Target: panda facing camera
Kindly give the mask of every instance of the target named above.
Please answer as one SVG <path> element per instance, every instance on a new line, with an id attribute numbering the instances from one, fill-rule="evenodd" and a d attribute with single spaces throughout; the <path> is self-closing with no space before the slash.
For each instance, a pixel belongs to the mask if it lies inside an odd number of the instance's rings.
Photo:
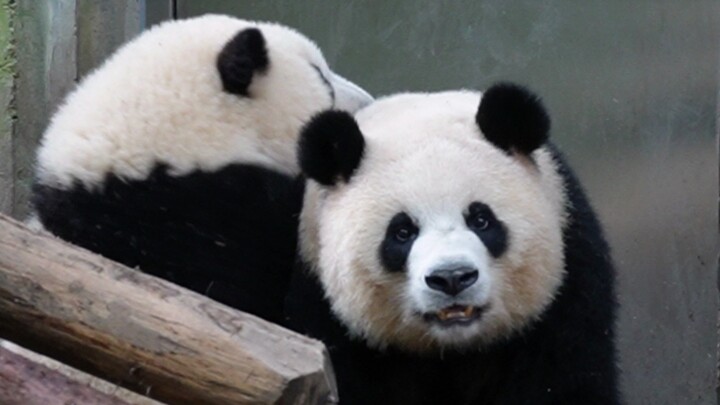
<path id="1" fill-rule="evenodd" d="M 539 98 L 522 87 L 507 83 L 493 86 L 483 94 L 468 91 L 395 95 L 375 102 L 354 116 L 333 110 L 319 114 L 304 128 L 299 145 L 300 167 L 308 180 L 300 223 L 300 267 L 292 283 L 286 309 L 291 327 L 324 341 L 330 350 L 343 404 L 397 403 L 402 404 L 619 404 L 613 330 L 615 309 L 612 265 L 602 231 L 580 185 L 557 150 L 547 142 L 551 122 Z"/>

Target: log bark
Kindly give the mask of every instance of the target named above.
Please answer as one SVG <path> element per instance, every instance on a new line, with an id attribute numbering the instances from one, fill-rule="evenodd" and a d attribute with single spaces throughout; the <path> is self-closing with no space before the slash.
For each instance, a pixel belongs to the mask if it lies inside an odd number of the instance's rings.
<path id="1" fill-rule="evenodd" d="M 36 403 L 42 405 L 97 404 L 116 403 L 131 405 L 162 405 L 162 403 L 86 373 L 5 340 L 0 340 L 0 376 L 0 404 L 7 405 L 17 400 L 21 404 L 26 405 Z M 92 402 L 82 398 L 93 399 Z M 50 395 L 41 395 L 46 393 Z"/>
<path id="2" fill-rule="evenodd" d="M 100 392 L 84 384 L 74 380 L 59 372 L 37 363 L 21 355 L 0 347 L 0 404 L 9 405 L 55 405 L 78 404 L 117 405 L 131 405 L 117 397 Z"/>
<path id="3" fill-rule="evenodd" d="M 0 336 L 21 343 L 28 348 L 161 401 L 172 404 L 230 404 L 241 403 L 264 404 L 300 404 L 333 402 L 337 398 L 335 385 L 327 352 L 321 343 L 222 305 L 170 283 L 125 267 L 49 236 L 30 232 L 23 225 L 0 215 Z"/>

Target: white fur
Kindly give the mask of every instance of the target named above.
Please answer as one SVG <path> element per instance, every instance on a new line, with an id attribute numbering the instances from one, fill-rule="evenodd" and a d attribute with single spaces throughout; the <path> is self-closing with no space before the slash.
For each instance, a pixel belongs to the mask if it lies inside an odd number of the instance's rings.
<path id="1" fill-rule="evenodd" d="M 465 305 L 482 306 L 487 303 L 494 282 L 490 267 L 492 263 L 485 247 L 477 236 L 465 226 L 463 218 L 459 216 L 439 225 L 434 217 L 424 218 L 419 221 L 423 226 L 422 232 L 414 243 L 407 264 L 407 276 L 409 284 L 408 292 L 410 297 L 414 302 L 413 307 L 423 313 L 436 311 L 452 304 L 446 294 L 429 288 L 426 280 L 435 270 L 447 268 L 457 268 L 461 267 L 478 270 L 478 280 L 472 285 L 458 294 L 452 301 Z"/>
<path id="2" fill-rule="evenodd" d="M 564 275 L 562 235 L 566 200 L 561 178 L 548 151 L 542 148 L 533 154 L 534 162 L 506 154 L 485 140 L 474 120 L 481 93 L 458 91 L 433 94 L 403 94 L 382 99 L 359 112 L 356 118 L 366 141 L 365 153 L 359 168 L 349 182 L 328 189 L 311 182 L 307 188 L 304 210 L 301 217 L 301 253 L 320 277 L 335 312 L 352 333 L 364 337 L 375 346 L 393 345 L 409 350 L 447 347 L 470 348 L 507 336 L 541 314 L 551 301 Z M 421 232 L 410 253 L 407 273 L 389 273 L 381 264 L 378 251 L 390 219 L 399 212 L 405 212 L 418 223 Z M 454 301 L 438 298 L 421 280 L 434 265 L 453 260 L 469 262 L 480 270 L 479 280 Z M 492 258 L 479 240 L 465 226 L 463 214 L 474 200 L 488 204 L 509 230 L 508 248 L 498 259 Z M 453 303 L 491 305 L 480 321 L 465 327 L 441 328 L 424 322 L 418 314 L 428 310 L 438 310 Z"/>
<path id="3" fill-rule="evenodd" d="M 46 232 L 46 231 L 40 219 L 37 214 L 33 212 L 26 218 L 24 222 L 27 228 L 37 233 L 42 233 Z"/>
<path id="4" fill-rule="evenodd" d="M 55 115 L 43 137 L 38 155 L 38 177 L 41 182 L 57 186 L 70 186 L 76 179 L 88 186 L 99 185 L 108 172 L 132 179 L 143 179 L 158 162 L 168 164 L 174 174 L 183 174 L 196 169 L 213 170 L 234 162 L 252 163 L 290 174 L 296 173 L 295 142 L 300 127 L 317 111 L 333 106 L 329 91 L 312 64 L 317 66 L 334 87 L 336 98 L 335 108 L 354 110 L 370 101 L 371 97 L 361 89 L 331 72 L 320 51 L 313 42 L 290 28 L 270 23 L 251 22 L 225 16 L 208 15 L 202 17 L 165 23 L 151 29 L 123 47 L 79 85 Z M 239 32 L 250 27 L 259 27 L 266 41 L 270 63 L 268 71 L 254 75 L 249 91 L 251 97 L 243 97 L 223 92 L 215 61 L 223 46 Z"/>

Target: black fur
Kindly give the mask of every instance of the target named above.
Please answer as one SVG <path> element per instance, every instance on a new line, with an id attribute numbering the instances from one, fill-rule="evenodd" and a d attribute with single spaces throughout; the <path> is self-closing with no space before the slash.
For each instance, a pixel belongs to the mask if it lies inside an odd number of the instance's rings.
<path id="1" fill-rule="evenodd" d="M 217 67 L 222 83 L 224 90 L 229 93 L 244 96 L 249 96 L 248 89 L 256 72 L 262 72 L 266 71 L 269 65 L 269 60 L 265 40 L 260 30 L 256 28 L 249 28 L 240 32 L 224 46 L 217 59 Z"/>
<path id="2" fill-rule="evenodd" d="M 34 185 L 33 202 L 45 227 L 57 236 L 126 265 L 174 282 L 236 308 L 247 311 L 274 322 L 282 322 L 282 306 L 294 260 L 297 230 L 303 187 L 302 182 L 266 169 L 247 165 L 233 165 L 212 173 L 197 171 L 178 177 L 169 175 L 165 167 L 159 166 L 144 181 L 124 180 L 110 174 L 101 189 L 90 191 L 78 184 L 67 191 L 39 184 Z"/>
<path id="3" fill-rule="evenodd" d="M 395 215 L 390 221 L 387 227 L 385 236 L 379 248 L 381 261 L 387 270 L 391 272 L 400 272 L 405 270 L 405 265 L 410 252 L 419 230 L 410 217 L 406 213 L 402 212 Z M 408 231 L 408 237 L 404 240 L 398 239 L 397 234 L 402 229 Z"/>
<path id="4" fill-rule="evenodd" d="M 550 126 L 550 119 L 539 97 L 519 85 L 508 83 L 502 83 L 491 86 L 483 95 L 476 116 L 476 121 L 487 140 L 506 152 L 516 151 L 528 155 L 548 140 Z"/>
<path id="5" fill-rule="evenodd" d="M 560 155 L 556 153 L 556 157 L 566 184 L 569 201 L 569 222 L 563 234 L 567 275 L 556 298 L 541 319 L 522 332 L 479 352 L 458 353 L 447 351 L 437 356 L 413 356 L 391 349 L 384 352 L 370 349 L 362 342 L 348 337 L 347 331 L 332 314 L 320 284 L 307 270 L 307 264 L 299 263 L 299 270 L 295 272 L 286 306 L 289 325 L 299 331 L 324 341 L 330 352 L 339 387 L 340 403 L 344 405 L 365 404 L 415 404 L 564 405 L 616 405 L 620 403 L 617 381 L 616 353 L 614 347 L 614 328 L 616 303 L 614 296 L 614 271 L 602 230 L 580 185 Z"/>
<path id="6" fill-rule="evenodd" d="M 494 258 L 498 258 L 506 251 L 507 247 L 508 232 L 506 227 L 501 221 L 497 219 L 492 209 L 486 204 L 479 202 L 474 202 L 470 204 L 465 220 L 468 227 L 479 237 L 490 253 Z M 479 227 L 474 223 L 474 219 L 479 216 L 487 222 L 487 227 L 483 229 Z"/>
<path id="7" fill-rule="evenodd" d="M 348 112 L 333 110 L 328 110 L 318 114 L 302 129 L 299 141 L 298 154 L 299 164 L 305 176 L 327 186 L 333 186 L 340 178 L 347 183 L 359 165 L 364 152 L 365 143 L 364 138 L 354 118 Z"/>

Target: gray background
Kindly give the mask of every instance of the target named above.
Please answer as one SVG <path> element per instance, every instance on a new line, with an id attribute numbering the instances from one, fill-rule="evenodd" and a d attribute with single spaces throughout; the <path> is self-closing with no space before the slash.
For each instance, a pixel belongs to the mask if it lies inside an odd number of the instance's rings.
<path id="1" fill-rule="evenodd" d="M 607 229 L 618 269 L 621 310 L 618 327 L 624 390 L 629 404 L 714 404 L 717 301 L 716 283 L 718 167 L 715 134 L 720 28 L 720 4 L 716 1 L 571 1 L 567 0 L 481 1 L 400 0 L 396 1 L 306 1 L 300 0 L 178 1 L 176 12 L 180 18 L 209 12 L 229 13 L 246 18 L 278 21 L 296 28 L 316 40 L 335 69 L 377 95 L 406 91 L 430 91 L 463 87 L 483 89 L 497 80 L 512 80 L 527 84 L 543 96 L 554 118 L 553 135 L 584 182 Z"/>

